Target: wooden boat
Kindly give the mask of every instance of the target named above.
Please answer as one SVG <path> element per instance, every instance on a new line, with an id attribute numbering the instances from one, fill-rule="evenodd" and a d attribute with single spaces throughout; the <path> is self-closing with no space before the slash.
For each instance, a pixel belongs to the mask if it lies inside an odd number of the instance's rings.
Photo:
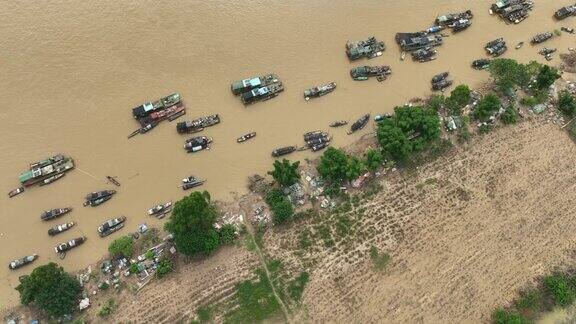
<path id="1" fill-rule="evenodd" d="M 182 184 L 181 186 L 183 190 L 186 190 L 202 185 L 206 180 L 199 179 L 194 177 L 195 176 L 189 176 L 189 177 L 182 179 Z"/>
<path id="2" fill-rule="evenodd" d="M 37 259 L 38 257 L 37 253 L 32 255 L 23 257 L 19 259 L 14 260 L 9 263 L 9 269 L 14 270 L 24 266 L 31 263 Z"/>
<path id="3" fill-rule="evenodd" d="M 121 216 L 116 218 L 110 219 L 100 225 L 97 229 L 98 232 L 101 238 L 109 235 L 116 231 L 120 230 L 124 225 L 125 220 L 126 222 L 126 218 L 125 216 Z"/>
<path id="4" fill-rule="evenodd" d="M 256 132 L 252 132 L 243 135 L 237 138 L 237 142 L 240 143 L 241 143 L 250 139 L 254 138 L 256 136 Z"/>
<path id="5" fill-rule="evenodd" d="M 353 124 L 348 132 L 348 136 L 349 135 L 353 133 L 364 128 L 370 119 L 370 114 L 365 114 Z"/>
<path id="6" fill-rule="evenodd" d="M 76 224 L 73 222 L 67 222 L 69 223 L 64 223 L 54 227 L 48 230 L 48 234 L 51 236 L 53 236 L 61 233 L 68 230 L 74 226 Z"/>
<path id="7" fill-rule="evenodd" d="M 57 173 L 47 178 L 42 180 L 39 185 L 42 186 L 47 185 L 61 178 L 66 174 L 64 173 Z"/>
<path id="8" fill-rule="evenodd" d="M 8 194 L 9 198 L 12 198 L 18 195 L 23 192 L 24 192 L 24 187 L 21 187 L 14 189 L 9 192 Z"/>
<path id="9" fill-rule="evenodd" d="M 168 201 L 168 202 L 161 204 L 156 205 L 148 210 L 148 215 L 153 216 L 162 216 L 171 211 L 172 205 L 172 201 Z"/>
<path id="10" fill-rule="evenodd" d="M 50 220 L 61 216 L 71 211 L 73 207 L 66 207 L 64 208 L 60 208 L 49 210 L 44 211 L 41 215 L 41 219 L 44 220 Z"/>
<path id="11" fill-rule="evenodd" d="M 520 49 L 522 46 L 523 48 L 524 42 L 522 41 L 518 43 L 515 47 L 515 49 Z"/>
<path id="12" fill-rule="evenodd" d="M 83 237 L 80 237 L 76 238 L 64 243 L 62 243 L 54 247 L 56 253 L 60 253 L 58 254 L 64 253 L 84 243 L 87 239 L 84 235 Z"/>
<path id="13" fill-rule="evenodd" d="M 94 192 L 90 193 L 85 196 L 85 199 L 84 206 L 96 206 L 110 199 L 112 195 L 113 195 L 117 192 L 114 190 L 101 190 L 103 191 Z"/>
<path id="14" fill-rule="evenodd" d="M 112 196 L 107 196 L 93 200 L 83 202 L 83 206 L 89 206 L 94 207 L 98 206 L 111 199 Z"/>
<path id="15" fill-rule="evenodd" d="M 297 150 L 297 147 L 295 146 L 286 146 L 288 147 L 283 147 L 276 149 L 272 151 L 272 155 L 273 157 L 277 157 L 289 154 Z"/>
<path id="16" fill-rule="evenodd" d="M 339 121 L 335 121 L 329 124 L 330 127 L 339 127 L 344 126 L 348 124 L 348 121 L 341 120 Z"/>

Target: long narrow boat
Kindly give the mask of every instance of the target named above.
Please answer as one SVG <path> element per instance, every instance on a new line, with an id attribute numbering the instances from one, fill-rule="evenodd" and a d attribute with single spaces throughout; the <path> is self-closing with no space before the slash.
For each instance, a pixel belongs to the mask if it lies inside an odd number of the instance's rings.
<path id="1" fill-rule="evenodd" d="M 58 173 L 51 176 L 47 178 L 42 180 L 39 185 L 42 186 L 47 185 L 56 181 L 61 178 L 66 174 L 62 172 L 63 173 Z"/>
<path id="2" fill-rule="evenodd" d="M 342 120 L 338 121 L 335 121 L 329 124 L 330 127 L 339 127 L 344 126 L 348 124 L 348 121 Z"/>
<path id="3" fill-rule="evenodd" d="M 255 137 L 256 137 L 256 132 L 252 132 L 243 135 L 237 138 L 237 142 L 240 143 L 244 142 Z"/>
<path id="4" fill-rule="evenodd" d="M 55 252 L 58 253 L 64 253 L 84 243 L 87 239 L 84 235 L 83 237 L 79 237 L 71 240 L 67 242 L 62 243 L 54 247 Z"/>
<path id="5" fill-rule="evenodd" d="M 85 196 L 85 201 L 83 205 L 86 206 L 97 206 L 110 199 L 116 192 L 115 190 L 101 190 L 103 191 L 94 192 L 90 193 Z"/>
<path id="6" fill-rule="evenodd" d="M 27 187 L 38 183 L 47 178 L 59 173 L 63 173 L 73 169 L 74 167 L 74 163 L 73 159 L 62 154 L 58 154 L 44 160 L 32 163 L 27 171 L 23 173 L 19 176 L 19 180 L 22 186 Z"/>
<path id="7" fill-rule="evenodd" d="M 362 116 L 362 117 L 352 124 L 350 129 L 348 132 L 349 135 L 355 132 L 364 128 L 370 119 L 370 114 L 366 114 Z"/>
<path id="8" fill-rule="evenodd" d="M 23 257 L 19 259 L 14 260 L 9 263 L 9 269 L 14 270 L 24 266 L 31 263 L 36 260 L 38 256 L 37 254 L 33 254 L 33 255 Z"/>
<path id="9" fill-rule="evenodd" d="M 48 230 L 48 234 L 51 236 L 53 236 L 59 234 L 72 228 L 75 224 L 74 222 L 67 222 L 69 223 L 64 223 L 54 227 Z"/>
<path id="10" fill-rule="evenodd" d="M 189 177 L 182 179 L 182 184 L 181 186 L 183 190 L 187 190 L 201 185 L 207 180 L 201 179 L 199 179 L 193 176 L 189 176 Z"/>
<path id="11" fill-rule="evenodd" d="M 154 206 L 148 210 L 148 215 L 153 216 L 161 216 L 171 211 L 172 205 L 172 201 L 168 201 L 168 202 L 162 204 L 158 204 Z"/>
<path id="12" fill-rule="evenodd" d="M 287 147 L 282 147 L 274 150 L 272 151 L 272 155 L 273 157 L 277 157 L 289 154 L 297 150 L 297 147 L 295 146 L 285 146 Z"/>
<path id="13" fill-rule="evenodd" d="M 97 229 L 98 232 L 101 238 L 109 235 L 116 231 L 120 230 L 124 225 L 125 220 L 126 222 L 126 218 L 125 216 L 121 216 L 116 218 L 110 219 L 100 225 Z"/>
<path id="14" fill-rule="evenodd" d="M 14 189 L 9 192 L 8 195 L 9 198 L 12 198 L 18 195 L 23 192 L 24 192 L 24 187 L 21 187 Z"/>
<path id="15" fill-rule="evenodd" d="M 41 216 L 40 216 L 42 220 L 50 220 L 61 216 L 71 211 L 73 207 L 68 207 L 64 208 L 59 208 L 55 209 L 47 210 L 41 213 Z"/>

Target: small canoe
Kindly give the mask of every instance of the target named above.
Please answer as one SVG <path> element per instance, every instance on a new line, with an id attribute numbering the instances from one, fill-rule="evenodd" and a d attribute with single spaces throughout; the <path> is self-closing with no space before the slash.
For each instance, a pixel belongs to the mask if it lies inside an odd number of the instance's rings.
<path id="1" fill-rule="evenodd" d="M 515 49 L 520 49 L 522 46 L 523 48 L 524 42 L 522 42 L 524 41 L 520 42 L 515 46 Z"/>
<path id="2" fill-rule="evenodd" d="M 244 142 L 255 137 L 256 136 L 256 132 L 252 132 L 243 135 L 237 138 L 237 142 L 240 143 Z"/>
<path id="3" fill-rule="evenodd" d="M 113 184 L 119 187 L 120 185 L 121 187 L 121 185 L 117 179 L 116 181 L 116 177 L 108 176 L 106 176 L 107 180 Z"/>
<path id="4" fill-rule="evenodd" d="M 329 124 L 330 127 L 339 127 L 344 126 L 348 124 L 348 121 L 341 120 L 339 121 L 335 121 Z"/>
<path id="5" fill-rule="evenodd" d="M 75 224 L 74 222 L 67 222 L 69 223 L 64 223 L 54 227 L 48 230 L 48 234 L 51 236 L 53 236 L 59 234 L 72 228 Z"/>

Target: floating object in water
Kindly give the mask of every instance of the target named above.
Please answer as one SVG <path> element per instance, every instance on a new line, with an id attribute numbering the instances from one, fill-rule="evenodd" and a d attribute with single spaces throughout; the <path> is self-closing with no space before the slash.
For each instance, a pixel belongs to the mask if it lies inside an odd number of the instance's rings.
<path id="1" fill-rule="evenodd" d="M 38 256 L 37 254 L 33 254 L 33 255 L 23 257 L 19 259 L 14 260 L 9 263 L 9 268 L 12 270 L 14 270 L 24 266 L 36 260 Z"/>
<path id="2" fill-rule="evenodd" d="M 524 42 L 522 41 L 518 43 L 515 47 L 515 49 L 520 49 L 524 44 Z"/>
<path id="3" fill-rule="evenodd" d="M 118 177 L 106 176 L 107 180 L 113 184 L 119 187 L 120 185 L 121 187 L 121 185 L 118 180 L 115 179 Z"/>
<path id="4" fill-rule="evenodd" d="M 21 187 L 14 189 L 9 192 L 8 194 L 9 198 L 12 198 L 18 195 L 23 192 L 24 192 L 24 187 Z"/>
<path id="5" fill-rule="evenodd" d="M 344 126 L 348 124 L 348 121 L 342 120 L 338 121 L 335 121 L 329 124 L 330 127 L 339 127 Z"/>
<path id="6" fill-rule="evenodd" d="M 348 135 L 349 135 L 355 132 L 364 128 L 370 119 L 370 114 L 365 114 L 355 122 L 352 124 L 350 130 L 348 131 Z"/>
<path id="7" fill-rule="evenodd" d="M 237 138 L 237 142 L 240 143 L 241 143 L 250 139 L 256 137 L 256 132 L 252 132 L 243 135 Z"/>

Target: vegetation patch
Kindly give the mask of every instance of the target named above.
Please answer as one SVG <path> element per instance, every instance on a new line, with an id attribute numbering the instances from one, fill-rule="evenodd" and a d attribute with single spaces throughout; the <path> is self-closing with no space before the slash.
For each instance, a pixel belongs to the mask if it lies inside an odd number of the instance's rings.
<path id="1" fill-rule="evenodd" d="M 114 256 L 123 256 L 129 259 L 133 255 L 134 251 L 134 239 L 130 236 L 123 236 L 125 237 L 118 238 L 111 242 L 107 250 Z"/>
<path id="2" fill-rule="evenodd" d="M 116 305 L 114 299 L 110 298 L 105 302 L 105 304 L 99 309 L 98 314 L 98 316 L 102 318 L 106 318 L 110 316 L 114 311 L 116 309 Z"/>
<path id="3" fill-rule="evenodd" d="M 380 272 L 384 270 L 388 264 L 390 260 L 390 258 L 389 254 L 385 253 L 379 253 L 376 247 L 375 246 L 371 246 L 370 251 L 370 257 L 373 263 L 373 265 L 375 270 Z"/>
<path id="4" fill-rule="evenodd" d="M 287 289 L 290 296 L 294 301 L 299 302 L 301 298 L 306 285 L 309 281 L 309 274 L 306 272 L 302 272 L 299 276 L 292 280 L 288 285 Z"/>
<path id="5" fill-rule="evenodd" d="M 275 224 L 278 225 L 285 223 L 291 219 L 294 213 L 293 209 L 292 204 L 288 199 L 283 193 L 281 189 L 273 188 L 268 192 L 266 196 L 266 200 L 272 212 L 272 219 Z"/>

